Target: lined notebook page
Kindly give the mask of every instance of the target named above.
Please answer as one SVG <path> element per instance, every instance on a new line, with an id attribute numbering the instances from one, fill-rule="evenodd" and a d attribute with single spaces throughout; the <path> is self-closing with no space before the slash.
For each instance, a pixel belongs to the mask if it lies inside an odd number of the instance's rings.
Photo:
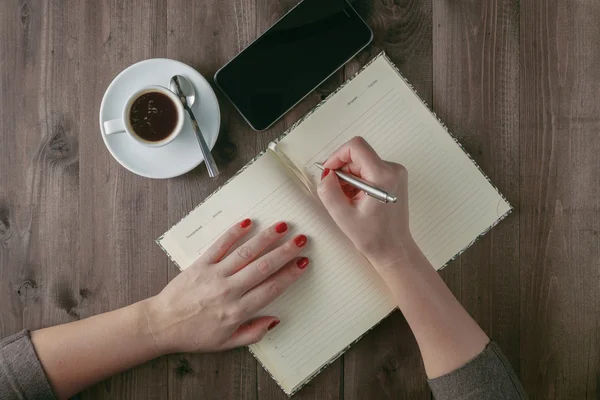
<path id="1" fill-rule="evenodd" d="M 278 145 L 297 166 L 302 167 L 316 185 L 320 172 L 313 166 L 313 162 L 322 162 L 336 149 L 354 136 L 363 136 L 384 159 L 404 164 L 409 173 L 409 202 L 411 230 L 416 241 L 432 264 L 438 269 L 492 226 L 510 210 L 510 206 L 502 197 L 405 82 L 383 54 L 285 137 Z"/>
<path id="2" fill-rule="evenodd" d="M 310 258 L 311 264 L 300 280 L 260 314 L 277 316 L 283 322 L 258 344 L 251 346 L 251 350 L 284 390 L 288 393 L 345 347 L 388 314 L 395 307 L 385 286 L 369 264 L 332 222 L 326 212 L 274 153 L 269 151 L 261 157 L 159 239 L 159 243 L 177 264 L 183 269 L 187 268 L 196 258 L 230 226 L 241 219 L 248 217 L 254 221 L 253 234 L 279 220 L 287 221 L 291 229 L 288 238 L 302 231 L 310 240 L 303 254 Z"/>

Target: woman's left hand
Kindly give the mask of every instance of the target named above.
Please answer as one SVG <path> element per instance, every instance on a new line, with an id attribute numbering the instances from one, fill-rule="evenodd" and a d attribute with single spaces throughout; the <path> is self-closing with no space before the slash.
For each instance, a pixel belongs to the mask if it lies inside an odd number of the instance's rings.
<path id="1" fill-rule="evenodd" d="M 280 322 L 276 316 L 253 317 L 262 309 L 269 304 L 300 277 L 308 264 L 308 258 L 298 256 L 308 239 L 303 235 L 299 235 L 263 255 L 264 250 L 280 240 L 287 233 L 288 227 L 284 222 L 275 223 L 236 249 L 236 243 L 251 230 L 251 220 L 246 220 L 233 226 L 195 262 L 166 286 L 161 293 L 147 301 L 147 313 L 148 326 L 157 345 L 160 353 L 218 351 L 246 345 L 260 341 L 267 332 Z"/>

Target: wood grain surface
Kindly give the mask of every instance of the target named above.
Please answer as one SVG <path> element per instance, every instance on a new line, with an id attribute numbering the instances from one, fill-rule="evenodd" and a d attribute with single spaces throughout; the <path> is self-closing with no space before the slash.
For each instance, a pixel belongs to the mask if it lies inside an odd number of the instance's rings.
<path id="1" fill-rule="evenodd" d="M 295 5 L 297 0 L 35 0 L 0 0 L 0 336 L 79 319 L 130 304 L 159 292 L 178 272 L 153 241 L 244 165 L 272 140 L 381 50 L 385 50 L 422 97 L 443 120 L 516 209 L 514 213 L 441 273 L 460 301 L 505 352 L 532 399 L 600 399 L 600 119 L 597 99 L 600 92 L 600 5 L 597 1 L 495 0 L 355 0 L 351 2 L 375 32 L 374 43 L 266 132 L 254 133 L 217 90 L 222 116 L 221 134 L 214 152 L 223 176 L 211 181 L 202 166 L 175 180 L 157 181 L 135 176 L 119 165 L 106 150 L 98 129 L 98 111 L 105 88 L 120 71 L 135 62 L 158 56 L 184 61 L 208 77 Z M 217 354 L 178 354 L 158 359 L 96 385 L 79 396 L 83 399 L 283 399 L 287 398 L 245 348 Z M 415 339 L 401 314 L 397 311 L 297 394 L 296 399 L 431 399 Z"/>
<path id="2" fill-rule="evenodd" d="M 437 113 L 515 209 L 515 214 L 519 213 L 519 11 L 518 2 L 506 0 L 483 2 L 468 1 L 452 2 L 438 2 L 434 11 L 434 108 Z M 478 241 L 452 265 L 442 272 L 446 281 L 463 305 L 484 329 L 501 347 L 518 372 L 519 366 L 519 221 L 513 214 Z"/>

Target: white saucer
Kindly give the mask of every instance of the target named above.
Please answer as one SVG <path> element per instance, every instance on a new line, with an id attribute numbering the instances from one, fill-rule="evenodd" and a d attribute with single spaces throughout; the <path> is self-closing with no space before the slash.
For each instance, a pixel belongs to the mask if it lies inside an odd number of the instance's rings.
<path id="1" fill-rule="evenodd" d="M 168 88 L 171 76 L 178 74 L 187 77 L 196 89 L 196 99 L 192 109 L 211 151 L 217 141 L 220 125 L 220 110 L 215 93 L 205 78 L 191 67 L 178 61 L 167 59 L 149 59 L 135 64 L 122 71 L 108 86 L 101 103 L 99 118 L 101 135 L 108 150 L 119 163 L 130 171 L 143 177 L 159 179 L 172 178 L 186 173 L 199 165 L 204 160 L 187 114 L 183 130 L 177 138 L 167 145 L 157 148 L 149 148 L 135 141 L 126 134 L 105 135 L 103 125 L 105 121 L 120 118 L 126 99 L 137 90 L 149 85 L 160 85 Z"/>

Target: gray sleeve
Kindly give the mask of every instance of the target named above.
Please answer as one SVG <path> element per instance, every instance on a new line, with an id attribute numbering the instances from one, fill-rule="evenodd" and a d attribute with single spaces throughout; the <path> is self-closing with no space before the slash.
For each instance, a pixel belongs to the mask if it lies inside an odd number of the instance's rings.
<path id="1" fill-rule="evenodd" d="M 47 379 L 36 353 L 30 338 L 29 331 L 25 330 L 6 338 L 0 341 L 0 398 L 4 400 L 55 400 L 57 399 Z"/>
<path id="2" fill-rule="evenodd" d="M 496 343 L 490 342 L 482 352 L 466 364 L 458 369 L 440 377 L 428 381 L 436 400 L 493 400 L 497 399 L 508 400 L 516 400 L 527 399 L 526 393 L 508 361 Z"/>

